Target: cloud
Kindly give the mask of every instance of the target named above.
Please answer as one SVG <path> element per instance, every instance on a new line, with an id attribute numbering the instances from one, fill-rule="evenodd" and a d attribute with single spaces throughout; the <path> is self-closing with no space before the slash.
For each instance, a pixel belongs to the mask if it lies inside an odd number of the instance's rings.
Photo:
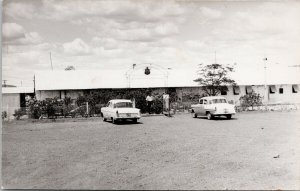
<path id="1" fill-rule="evenodd" d="M 154 32 L 159 35 L 164 36 L 168 36 L 174 34 L 178 34 L 179 30 L 177 26 L 175 24 L 171 23 L 162 23 L 164 24 L 160 24 L 154 28 Z"/>
<path id="2" fill-rule="evenodd" d="M 78 56 L 82 55 L 86 55 L 91 53 L 91 49 L 90 48 L 82 39 L 78 38 L 77 38 L 70 42 L 64 43 L 63 46 L 64 51 L 66 54 Z"/>
<path id="3" fill-rule="evenodd" d="M 100 46 L 104 48 L 105 49 L 109 49 L 107 50 L 113 49 L 117 49 L 119 47 L 119 43 L 116 39 L 112 38 L 94 37 L 92 39 L 92 43 L 94 46 L 98 46 L 98 47 Z"/>
<path id="4" fill-rule="evenodd" d="M 206 7 L 200 7 L 200 9 L 199 9 L 202 16 L 207 19 L 217 19 L 221 17 L 221 11 Z"/>
<path id="5" fill-rule="evenodd" d="M 21 38 L 25 38 L 25 32 L 24 28 L 20 25 L 15 23 L 3 23 L 3 35 L 4 41 L 11 41 L 16 40 Z"/>
<path id="6" fill-rule="evenodd" d="M 16 19 L 30 19 L 34 18 L 39 11 L 38 12 L 38 8 L 39 6 L 29 1 L 13 1 L 5 0 L 7 1 L 3 1 L 3 9 L 4 19 L 6 16 L 8 17 Z M 38 3 L 38 1 L 35 2 Z"/>
<path id="7" fill-rule="evenodd" d="M 36 32 L 26 32 L 22 26 L 16 23 L 4 23 L 3 26 L 3 40 L 4 44 L 17 45 L 23 45 L 38 44 L 42 42 L 43 40 L 43 38 Z"/>
<path id="8" fill-rule="evenodd" d="M 4 5 L 4 10 L 5 16 L 12 18 L 32 18 L 36 17 L 41 19 L 45 19 L 61 21 L 69 21 L 76 23 L 89 22 L 89 20 L 80 19 L 87 16 L 91 17 L 103 17 L 110 19 L 118 20 L 118 22 L 130 22 L 134 21 L 145 22 L 159 22 L 166 17 L 175 19 L 180 16 L 185 12 L 184 8 L 175 1 L 125 1 L 121 0 L 111 1 L 104 1 L 100 0 L 98 1 L 92 0 L 78 1 L 80 0 L 72 1 L 63 1 L 51 0 L 35 1 L 21 2 L 12 0 L 11 2 L 7 1 Z"/>

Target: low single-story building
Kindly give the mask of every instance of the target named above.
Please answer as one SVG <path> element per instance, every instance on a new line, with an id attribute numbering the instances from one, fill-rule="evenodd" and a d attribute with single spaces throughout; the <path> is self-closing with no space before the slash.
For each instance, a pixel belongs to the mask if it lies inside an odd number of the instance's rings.
<path id="1" fill-rule="evenodd" d="M 26 97 L 28 96 L 33 97 L 34 95 L 34 88 L 32 87 L 2 87 L 2 112 L 6 112 L 8 117 L 12 116 L 14 114 L 15 110 L 19 109 L 23 107 L 25 108 L 26 106 Z"/>
<path id="2" fill-rule="evenodd" d="M 190 102 L 189 97 L 196 95 L 201 95 L 204 93 L 201 86 L 196 82 L 194 81 L 197 77 L 197 72 L 186 70 L 167 70 L 153 69 L 149 75 L 145 75 L 143 69 L 133 69 L 128 71 L 116 70 L 110 70 L 92 71 L 88 70 L 62 71 L 52 71 L 36 72 L 36 99 L 41 100 L 47 98 L 60 97 L 58 98 L 71 97 L 73 100 L 80 96 L 95 90 L 99 91 L 102 89 L 120 89 L 147 88 L 151 89 L 155 92 L 166 92 L 167 90 L 171 90 L 177 93 L 178 98 L 178 102 Z M 300 94 L 299 90 L 300 80 L 289 81 L 286 79 L 276 79 L 278 80 L 271 83 L 267 82 L 266 87 L 263 83 L 254 80 L 246 83 L 236 80 L 238 86 L 229 88 L 228 92 L 222 92 L 222 95 L 234 104 L 239 105 L 239 98 L 244 95 L 252 91 L 258 93 L 264 97 L 263 102 L 269 104 L 296 104 L 300 103 Z"/>

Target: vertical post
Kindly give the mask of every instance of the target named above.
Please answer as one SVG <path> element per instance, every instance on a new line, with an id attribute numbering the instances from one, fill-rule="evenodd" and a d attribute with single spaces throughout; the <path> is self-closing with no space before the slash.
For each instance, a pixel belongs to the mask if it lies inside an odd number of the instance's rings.
<path id="1" fill-rule="evenodd" d="M 33 86 L 34 84 L 34 97 L 36 95 L 35 88 L 35 74 L 33 78 L 33 84 L 34 82 Z"/>
<path id="2" fill-rule="evenodd" d="M 268 97 L 267 82 L 267 58 L 265 58 L 264 61 L 264 93 L 265 107 L 267 106 L 268 102 Z"/>
<path id="3" fill-rule="evenodd" d="M 51 66 L 51 70 L 53 70 L 52 60 L 51 55 L 51 51 L 50 53 L 50 58 Z"/>
<path id="4" fill-rule="evenodd" d="M 86 108 L 87 118 L 89 115 L 89 105 L 87 101 L 86 103 Z"/>

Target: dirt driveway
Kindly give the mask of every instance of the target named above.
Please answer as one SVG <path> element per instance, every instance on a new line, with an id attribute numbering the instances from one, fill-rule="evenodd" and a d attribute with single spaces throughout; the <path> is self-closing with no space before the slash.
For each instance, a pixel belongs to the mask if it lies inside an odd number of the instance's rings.
<path id="1" fill-rule="evenodd" d="M 195 119 L 186 114 L 178 115 L 170 119 L 164 116 L 144 117 L 139 124 L 123 124 L 115 125 L 108 122 L 102 122 L 101 118 L 85 119 L 69 119 L 52 123 L 20 121 L 3 124 L 2 183 L 5 188 L 19 188 L 30 189 L 34 188 L 55 189 L 295 189 L 300 189 L 300 111 L 295 112 L 241 113 L 231 120 L 208 120 L 201 118 Z"/>

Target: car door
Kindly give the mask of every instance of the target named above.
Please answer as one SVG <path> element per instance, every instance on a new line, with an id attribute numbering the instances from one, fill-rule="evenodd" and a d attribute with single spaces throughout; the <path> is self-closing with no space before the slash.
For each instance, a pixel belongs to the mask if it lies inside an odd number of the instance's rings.
<path id="1" fill-rule="evenodd" d="M 207 104 L 207 100 L 205 99 L 201 99 L 200 104 L 201 106 L 199 108 L 199 115 L 205 115 L 206 114 L 205 105 Z"/>
<path id="2" fill-rule="evenodd" d="M 195 106 L 194 111 L 197 115 L 201 115 L 201 108 L 203 103 L 203 99 L 200 99 L 198 104 Z"/>
<path id="3" fill-rule="evenodd" d="M 104 107 L 102 112 L 104 117 L 107 118 L 109 117 L 109 107 L 111 103 L 112 102 L 108 102 L 106 106 Z"/>
<path id="4" fill-rule="evenodd" d="M 114 114 L 113 110 L 114 112 L 114 106 L 113 108 L 114 103 L 110 102 L 110 104 L 108 106 L 108 113 L 107 111 L 108 115 L 109 118 L 114 117 L 113 114 Z"/>
<path id="5" fill-rule="evenodd" d="M 207 99 L 203 99 L 202 107 L 201 108 L 201 112 L 200 110 L 201 114 L 202 115 L 206 115 L 207 107 L 208 104 L 208 100 Z"/>

